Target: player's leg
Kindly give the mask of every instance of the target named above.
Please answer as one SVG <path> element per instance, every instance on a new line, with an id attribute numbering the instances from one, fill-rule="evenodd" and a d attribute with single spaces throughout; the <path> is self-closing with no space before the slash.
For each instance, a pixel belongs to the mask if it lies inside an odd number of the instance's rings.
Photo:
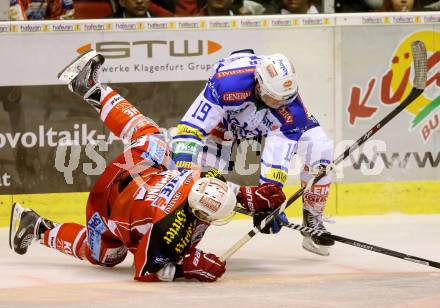
<path id="1" fill-rule="evenodd" d="M 102 120 L 108 128 L 117 136 L 127 141 L 131 141 L 143 135 L 158 133 L 159 131 L 157 124 L 152 120 L 142 115 L 139 110 L 131 104 L 110 87 L 100 83 L 99 76 L 101 72 L 101 67 L 104 62 L 104 57 L 93 50 L 90 50 L 77 58 L 59 73 L 58 78 L 67 83 L 69 90 L 81 97 L 86 101 L 99 113 Z"/>
<path id="2" fill-rule="evenodd" d="M 98 219 L 96 214 L 88 220 L 88 229 L 80 224 L 70 223 L 57 224 L 40 216 L 32 210 L 23 208 L 16 202 L 13 206 L 11 214 L 10 237 L 10 246 L 17 254 L 25 254 L 33 240 L 39 240 L 43 245 L 57 250 L 67 255 L 83 260 L 89 260 L 91 263 L 108 266 L 113 266 L 123 261 L 127 253 L 127 248 L 117 238 L 113 237 L 110 233 L 106 234 L 108 228 Z"/>
<path id="3" fill-rule="evenodd" d="M 83 260 L 88 260 L 90 263 L 105 266 L 113 266 L 123 261 L 127 253 L 127 248 L 116 238 L 110 233 L 107 227 L 102 220 L 97 220 L 95 216 L 88 220 L 87 228 L 79 224 L 73 223 L 66 223 L 60 224 L 44 232 L 42 236 L 41 243 L 48 247 L 55 249 L 67 255 Z"/>
<path id="4" fill-rule="evenodd" d="M 85 227 L 79 224 L 73 223 L 63 223 L 56 226 L 52 229 L 45 231 L 41 239 L 41 243 L 50 248 L 55 249 L 67 255 L 70 255 L 79 259 L 84 260 L 86 251 L 86 243 L 87 231 Z"/>
<path id="5" fill-rule="evenodd" d="M 21 207 L 18 203 L 14 203 L 11 212 L 10 237 L 10 246 L 17 254 L 25 254 L 31 244 L 34 240 L 39 241 L 46 246 L 57 250 L 80 259 L 84 259 L 85 255 L 85 250 L 84 246 L 86 235 L 86 229 L 84 226 L 74 223 L 57 224 L 47 219 L 42 217 L 32 210 Z"/>
<path id="6" fill-rule="evenodd" d="M 324 168 L 333 161 L 333 145 L 321 127 L 315 127 L 303 133 L 299 141 L 298 153 L 304 162 L 304 166 L 300 176 L 302 186 L 306 186 L 307 182 L 315 177 L 321 168 Z M 325 209 L 330 186 L 332 179 L 330 174 L 321 179 L 307 191 L 303 194 L 303 225 L 316 229 L 326 230 L 323 221 L 323 213 Z M 328 248 L 334 244 L 334 240 L 326 239 L 303 233 L 304 237 L 303 242 L 303 247 L 307 250 L 322 255 L 329 255 Z"/>
<path id="7" fill-rule="evenodd" d="M 85 246 L 85 256 L 91 263 L 110 267 L 119 264 L 125 259 L 128 250 L 122 241 L 111 232 L 106 222 L 109 219 L 105 219 L 102 217 L 108 217 L 108 211 L 107 204 L 93 203 L 94 200 L 89 197 L 86 213 L 87 227 L 87 236 Z"/>

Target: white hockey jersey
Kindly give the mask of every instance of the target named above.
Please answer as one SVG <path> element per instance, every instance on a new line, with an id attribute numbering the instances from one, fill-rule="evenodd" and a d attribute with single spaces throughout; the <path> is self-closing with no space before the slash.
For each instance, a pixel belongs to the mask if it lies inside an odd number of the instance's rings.
<path id="1" fill-rule="evenodd" d="M 178 125 L 178 133 L 173 139 L 173 158 L 177 166 L 183 168 L 191 168 L 193 164 L 197 164 L 198 155 L 202 151 L 205 137 L 216 137 L 225 140 L 239 140 L 259 136 L 265 136 L 266 140 L 261 159 L 261 166 L 260 183 L 271 182 L 283 186 L 287 178 L 287 171 L 298 140 L 304 131 L 320 125 L 315 118 L 305 108 L 298 93 L 288 104 L 276 109 L 269 108 L 255 94 L 255 66 L 262 59 L 254 54 L 246 53 L 237 53 L 219 61 L 215 66 L 215 72 L 208 81 L 205 87 L 193 103 Z"/>

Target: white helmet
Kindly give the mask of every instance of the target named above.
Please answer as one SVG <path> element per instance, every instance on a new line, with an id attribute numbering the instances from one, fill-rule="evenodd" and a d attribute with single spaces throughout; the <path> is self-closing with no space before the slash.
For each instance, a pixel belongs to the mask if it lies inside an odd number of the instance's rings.
<path id="1" fill-rule="evenodd" d="M 188 197 L 188 202 L 191 210 L 197 218 L 206 222 L 219 225 L 224 224 L 230 221 L 235 213 L 233 210 L 236 205 L 236 196 L 232 189 L 224 182 L 216 178 L 202 178 L 197 180 L 192 187 Z"/>
<path id="2" fill-rule="evenodd" d="M 260 86 L 260 95 L 263 96 L 266 94 L 277 100 L 288 100 L 292 98 L 296 95 L 298 90 L 297 77 L 292 64 L 287 57 L 281 54 L 272 54 L 274 55 L 263 56 L 261 61 L 256 66 L 256 72 L 255 74 Z"/>

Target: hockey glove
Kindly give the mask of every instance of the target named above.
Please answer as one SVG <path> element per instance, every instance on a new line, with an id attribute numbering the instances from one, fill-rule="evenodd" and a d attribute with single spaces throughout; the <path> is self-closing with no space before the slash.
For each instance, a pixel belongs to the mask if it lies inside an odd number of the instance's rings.
<path id="1" fill-rule="evenodd" d="M 213 254 L 209 253 L 207 254 L 202 251 L 198 249 L 192 249 L 184 256 L 183 261 L 183 276 L 188 279 L 194 278 L 200 281 L 207 282 L 211 282 L 215 281 L 223 275 L 226 269 L 225 266 L 225 262 L 220 261 L 218 257 Z"/>
<path id="2" fill-rule="evenodd" d="M 223 142 L 228 141 L 232 141 L 233 137 L 231 132 L 227 131 L 223 123 L 219 122 L 217 126 L 211 130 L 211 131 L 208 136 L 213 141 L 218 144 L 223 144 Z"/>
<path id="3" fill-rule="evenodd" d="M 271 224 L 266 225 L 266 227 L 261 230 L 261 233 L 268 234 L 274 234 L 278 233 L 281 229 L 283 224 L 288 224 L 289 222 L 284 212 L 283 212 L 276 218 L 274 220 Z M 253 217 L 253 219 L 254 227 L 259 225 L 267 216 L 271 214 L 271 211 L 262 211 L 264 212 L 255 213 Z"/>
<path id="4" fill-rule="evenodd" d="M 241 186 L 239 192 L 237 196 L 237 201 L 242 204 L 242 206 L 254 213 L 269 210 L 273 210 L 277 208 L 284 202 L 286 198 L 281 188 L 275 184 L 269 183 L 265 183 L 258 186 Z"/>

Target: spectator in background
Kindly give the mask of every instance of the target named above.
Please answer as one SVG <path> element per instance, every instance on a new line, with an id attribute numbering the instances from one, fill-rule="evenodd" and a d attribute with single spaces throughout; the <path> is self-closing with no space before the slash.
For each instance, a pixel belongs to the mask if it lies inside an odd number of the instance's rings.
<path id="1" fill-rule="evenodd" d="M 206 0 L 151 0 L 151 3 L 149 7 L 149 11 L 158 17 L 174 17 L 195 16 L 199 16 L 201 11 L 204 7 L 206 3 Z"/>
<path id="2" fill-rule="evenodd" d="M 200 11 L 200 16 L 222 16 L 245 15 L 259 15 L 263 14 L 265 10 L 264 6 L 257 2 L 250 0 L 206 0 L 206 4 Z"/>
<path id="3" fill-rule="evenodd" d="M 230 16 L 234 15 L 233 10 L 232 12 L 233 4 L 234 0 L 206 0 L 206 4 L 204 6 L 200 11 L 199 15 L 202 16 Z"/>
<path id="4" fill-rule="evenodd" d="M 75 10 L 74 19 L 97 19 L 110 18 L 114 16 L 118 11 L 122 10 L 117 0 L 74 0 L 74 8 Z"/>
<path id="5" fill-rule="evenodd" d="M 174 0 L 151 0 L 151 2 L 149 6 L 149 11 L 154 15 L 158 17 L 174 17 L 175 15 L 176 1 Z"/>
<path id="6" fill-rule="evenodd" d="M 74 15 L 74 7 L 73 0 L 10 0 L 10 8 L 9 10 L 10 20 L 16 21 L 31 20 L 44 20 L 73 19 Z"/>
<path id="7" fill-rule="evenodd" d="M 261 3 L 251 0 L 234 0 L 233 3 L 233 9 L 234 15 L 260 15 L 264 14 L 266 10 L 265 6 Z"/>
<path id="8" fill-rule="evenodd" d="M 201 11 L 204 7 L 206 3 L 206 0 L 152 0 L 150 11 L 160 17 L 174 17 L 195 16 L 199 16 Z"/>
<path id="9" fill-rule="evenodd" d="M 274 0 L 272 9 L 275 11 L 271 14 L 317 14 L 319 13 L 316 7 L 308 0 Z"/>
<path id="10" fill-rule="evenodd" d="M 132 0 L 117 0 L 116 11 L 111 17 L 115 18 L 146 17 L 175 17 L 176 4 L 176 0 L 145 0 L 141 5 L 140 2 L 142 1 Z M 142 10 L 141 6 L 147 8 L 146 15 L 141 16 L 137 16 L 138 14 L 142 14 Z M 132 14 L 127 15 L 127 10 L 132 10 Z M 131 5 L 131 8 L 127 7 Z"/>
<path id="11" fill-rule="evenodd" d="M 383 11 L 390 12 L 403 12 L 416 11 L 420 10 L 419 4 L 417 0 L 384 0 L 383 7 Z"/>
<path id="12" fill-rule="evenodd" d="M 199 15 L 201 9 L 205 6 L 206 2 L 206 0 L 177 0 L 176 3 L 176 16 L 195 16 Z"/>
<path id="13" fill-rule="evenodd" d="M 150 11 L 156 14 L 156 16 L 164 17 L 197 16 L 220 16 L 243 15 L 259 15 L 265 13 L 265 7 L 260 3 L 250 0 L 170 0 L 152 0 Z"/>
<path id="14" fill-rule="evenodd" d="M 119 18 L 138 18 L 147 17 L 149 18 L 157 16 L 155 14 L 150 12 L 149 9 L 151 2 L 150 0 L 119 0 L 119 4 L 122 9 L 113 16 Z"/>
<path id="15" fill-rule="evenodd" d="M 380 9 L 384 4 L 384 0 L 360 0 L 356 1 L 348 0 L 336 0 L 335 3 L 335 12 L 337 13 L 341 13 L 364 12 L 374 12 Z"/>

